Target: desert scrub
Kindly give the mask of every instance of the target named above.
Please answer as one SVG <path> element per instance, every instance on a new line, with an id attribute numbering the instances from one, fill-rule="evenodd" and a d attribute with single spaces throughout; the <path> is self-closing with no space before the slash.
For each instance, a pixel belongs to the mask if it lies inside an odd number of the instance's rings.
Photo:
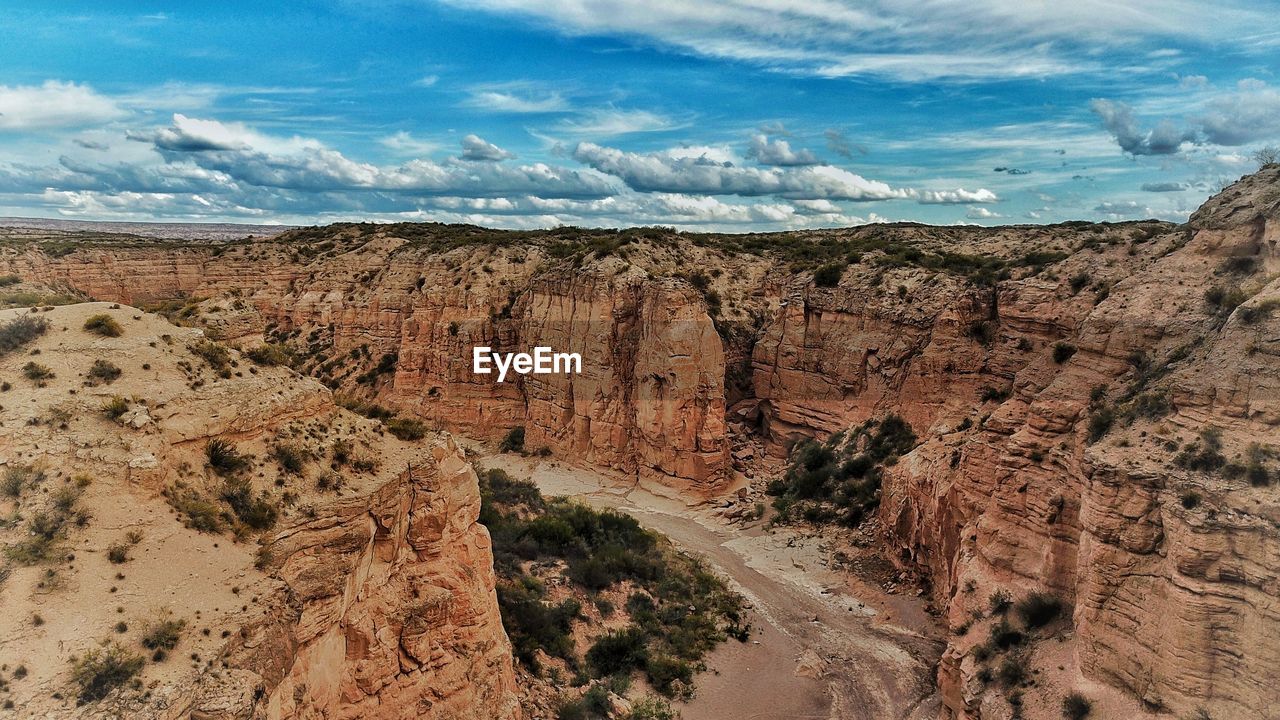
<path id="1" fill-rule="evenodd" d="M 82 656 L 72 659 L 72 678 L 79 688 L 79 699 L 83 702 L 92 702 L 102 699 L 118 687 L 122 686 L 140 672 L 145 662 L 142 657 L 129 651 L 117 643 L 112 643 L 103 649 L 95 648 L 88 651 Z"/>
<path id="2" fill-rule="evenodd" d="M 129 402 L 121 396 L 112 396 L 112 398 L 102 404 L 101 411 L 106 417 L 114 421 L 122 417 L 129 410 Z"/>
<path id="3" fill-rule="evenodd" d="M 422 422 L 414 419 L 396 418 L 387 421 L 386 425 L 389 432 L 396 437 L 402 440 L 413 441 L 419 440 L 425 437 L 426 429 Z"/>
<path id="4" fill-rule="evenodd" d="M 31 466 L 21 465 L 11 465 L 5 469 L 3 476 L 0 480 L 0 494 L 12 498 L 18 498 L 26 488 L 33 487 L 43 480 L 44 474 Z"/>
<path id="5" fill-rule="evenodd" d="M 236 518 L 249 527 L 256 530 L 268 529 L 275 524 L 279 511 L 264 491 L 257 496 L 254 496 L 250 483 L 242 479 L 229 479 L 224 484 L 219 497 L 230 506 Z"/>
<path id="6" fill-rule="evenodd" d="M 141 644 L 146 648 L 153 651 L 153 660 L 161 661 L 176 647 L 180 640 L 186 625 L 185 621 L 171 618 L 165 618 L 148 623 L 140 639 Z"/>
<path id="7" fill-rule="evenodd" d="M 310 453 L 300 445 L 293 443 L 279 443 L 272 448 L 271 455 L 277 462 L 282 470 L 290 474 L 300 475 L 311 458 Z"/>
<path id="8" fill-rule="evenodd" d="M 232 362 L 230 353 L 224 346 L 207 339 L 188 345 L 188 350 L 194 355 L 200 358 L 221 377 L 226 378 L 231 377 L 231 366 Z"/>
<path id="9" fill-rule="evenodd" d="M 1054 362 L 1058 364 L 1063 364 L 1073 356 L 1077 352 L 1077 348 L 1072 344 L 1064 342 L 1058 342 L 1053 345 L 1052 357 Z"/>
<path id="10" fill-rule="evenodd" d="M 94 315 L 88 318 L 83 325 L 84 330 L 90 332 L 106 337 L 120 337 L 123 333 L 123 329 L 119 323 L 108 314 L 103 313 Z"/>
<path id="11" fill-rule="evenodd" d="M 521 662 L 534 669 L 538 650 L 563 659 L 574 669 L 584 669 L 574 650 L 573 629 L 585 621 L 580 600 L 573 596 L 552 602 L 542 581 L 524 571 L 525 563 L 563 562 L 570 587 L 589 596 L 626 582 L 631 591 L 626 607 L 631 625 L 597 639 L 588 650 L 585 667 L 596 676 L 641 672 L 655 689 L 667 695 L 685 695 L 707 652 L 729 637 L 745 640 L 750 630 L 742 614 L 742 600 L 698 559 L 677 552 L 664 537 L 642 528 L 633 517 L 612 511 L 598 511 L 563 498 L 544 498 L 533 483 L 514 479 L 501 470 L 481 471 L 481 520 L 491 532 L 499 581 L 497 591 L 505 627 Z"/>
<path id="12" fill-rule="evenodd" d="M 208 465 L 217 473 L 223 475 L 233 474 L 248 467 L 251 463 L 248 459 L 239 454 L 235 447 L 225 440 L 216 438 L 209 441 L 206 445 L 205 452 Z"/>
<path id="13" fill-rule="evenodd" d="M 97 359 L 93 363 L 87 373 L 89 380 L 89 384 L 94 385 L 99 383 L 108 384 L 113 382 L 121 376 L 123 371 L 117 366 L 110 362 L 102 359 Z"/>
<path id="14" fill-rule="evenodd" d="M 1092 709 L 1092 703 L 1083 695 L 1077 692 L 1073 692 L 1064 697 L 1062 705 L 1063 711 L 1063 717 L 1067 720 L 1083 720 L 1088 717 Z"/>
<path id="15" fill-rule="evenodd" d="M 30 380 L 38 382 L 42 382 L 55 377 L 54 373 L 51 369 L 44 365 L 31 360 L 23 366 L 22 370 L 25 377 Z"/>
<path id="16" fill-rule="evenodd" d="M 500 443 L 498 448 L 499 452 L 523 452 L 525 440 L 525 430 L 524 426 L 520 426 L 510 429 Z"/>
<path id="17" fill-rule="evenodd" d="M 245 354 L 251 361 L 259 365 L 268 366 L 290 366 L 297 360 L 296 353 L 290 347 L 282 343 L 269 343 L 248 350 Z"/>
<path id="18" fill-rule="evenodd" d="M 883 467 L 895 463 L 898 457 L 914 448 L 917 438 L 908 424 L 897 415 L 889 415 L 878 421 L 874 419 L 848 431 L 836 434 L 824 442 L 805 440 L 793 446 L 784 476 L 768 483 L 767 492 L 775 497 L 774 505 L 779 510 L 779 521 L 787 522 L 798 517 L 817 523 L 837 521 L 849 526 L 857 525 L 878 506 Z"/>
<path id="19" fill-rule="evenodd" d="M 1014 610 L 1028 630 L 1045 626 L 1058 617 L 1064 609 L 1064 605 L 1061 599 L 1051 594 L 1043 592 L 1034 592 L 1019 600 L 1014 606 Z"/>
<path id="20" fill-rule="evenodd" d="M 47 332 L 49 325 L 45 318 L 36 318 L 24 315 L 0 325 L 0 357 L 19 348 Z"/>
<path id="21" fill-rule="evenodd" d="M 224 514 L 221 508 L 195 490 L 181 483 L 164 489 L 163 493 L 168 503 L 185 518 L 185 526 L 200 532 L 213 533 L 219 532 L 223 529 Z"/>

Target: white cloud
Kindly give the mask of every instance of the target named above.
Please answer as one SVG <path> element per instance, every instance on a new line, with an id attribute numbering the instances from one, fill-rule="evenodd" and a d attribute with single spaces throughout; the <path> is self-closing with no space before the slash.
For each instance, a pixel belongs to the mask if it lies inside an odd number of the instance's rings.
<path id="1" fill-rule="evenodd" d="M 930 191 L 919 191 L 918 201 L 923 204 L 956 204 L 979 203 L 990 203 L 999 202 L 1000 198 L 993 192 L 985 188 L 971 191 L 961 188 L 952 190 Z"/>
<path id="2" fill-rule="evenodd" d="M 462 105 L 495 113 L 523 114 L 541 114 L 562 112 L 570 109 L 569 104 L 559 92 L 536 89 L 523 82 L 498 86 L 479 87 L 471 89 L 470 96 Z"/>
<path id="3" fill-rule="evenodd" d="M 979 206 L 970 206 L 966 212 L 966 218 L 978 220 L 997 219 L 1005 217 L 987 208 Z"/>
<path id="4" fill-rule="evenodd" d="M 614 108 L 598 108 L 583 112 L 578 117 L 562 121 L 559 126 L 561 130 L 576 136 L 597 138 L 618 136 L 634 133 L 665 131 L 688 125 L 660 114 L 645 110 L 622 110 Z"/>
<path id="5" fill-rule="evenodd" d="M 830 76 L 872 74 L 904 79 L 954 78 L 965 79 L 1039 76 L 1108 68 L 1090 51 L 1100 47 L 1132 49 L 1142 40 L 1181 39 L 1231 42 L 1270 22 L 1269 13 L 1253 9 L 1243 0 L 1223 0 L 1215 6 L 1213 22 L 1205 22 L 1204 5 L 1197 0 L 1112 0 L 1108 2 L 1029 3 L 1024 0 L 971 0 L 963 3 L 932 0 L 720 0 L 711 4 L 677 0 L 575 0 L 567 3 L 538 0 L 445 0 L 457 6 L 523 16 L 545 22 L 564 34 L 638 38 L 694 55 L 753 62 L 772 67 Z M 1146 59 L 1151 63 L 1174 61 L 1158 57 Z"/>
<path id="6" fill-rule="evenodd" d="M 747 156 L 764 165 L 785 166 L 801 166 L 818 164 L 820 160 L 808 149 L 792 150 L 789 142 L 781 139 L 770 140 L 765 134 L 755 134 L 751 138 Z"/>
<path id="7" fill-rule="evenodd" d="M 428 155 L 440 149 L 440 145 L 434 142 L 418 138 L 406 131 L 399 131 L 390 136 L 384 137 L 378 140 L 379 144 L 387 148 L 395 154 L 405 156 L 423 156 Z"/>
<path id="8" fill-rule="evenodd" d="M 469 161 L 485 161 L 494 162 L 514 158 L 515 155 L 473 134 L 468 134 L 462 139 L 461 144 L 463 151 L 459 158 Z"/>
<path id="9" fill-rule="evenodd" d="M 430 74 L 422 77 L 413 83 L 415 87 L 421 87 L 426 88 L 435 86 L 439 80 L 439 76 L 434 74 Z"/>
<path id="10" fill-rule="evenodd" d="M 750 196 L 775 195 L 786 198 L 808 199 L 881 200 L 912 197 L 911 191 L 893 188 L 882 182 L 870 180 L 845 170 L 829 166 L 817 166 L 791 169 L 743 167 L 701 156 L 697 158 L 675 158 L 661 154 L 638 154 L 584 142 L 577 145 L 572 155 L 575 159 L 597 170 L 620 178 L 633 190 L 651 192 L 678 192 Z"/>
<path id="11" fill-rule="evenodd" d="M 49 80 L 38 86 L 14 86 L 0 85 L 0 130 L 35 131 L 64 127 L 83 127 L 123 118 L 128 114 L 117 102 L 98 93 L 87 85 Z"/>

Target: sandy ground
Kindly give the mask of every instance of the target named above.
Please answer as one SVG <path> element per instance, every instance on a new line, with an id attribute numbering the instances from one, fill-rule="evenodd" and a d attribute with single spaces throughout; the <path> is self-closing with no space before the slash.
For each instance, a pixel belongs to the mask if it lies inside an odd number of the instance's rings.
<path id="1" fill-rule="evenodd" d="M 849 580 L 823 567 L 817 541 L 780 528 L 771 532 L 724 523 L 703 507 L 694 507 L 636 486 L 630 479 L 550 461 L 494 452 L 474 441 L 467 445 L 481 456 L 481 464 L 532 479 L 545 494 L 574 496 L 595 507 L 615 508 L 633 515 L 647 527 L 663 533 L 684 549 L 702 556 L 746 597 L 754 612 L 755 631 L 748 643 L 726 642 L 708 658 L 709 672 L 699 676 L 697 698 L 680 706 L 684 720 L 770 720 L 820 718 L 851 720 L 921 719 L 938 717 L 939 703 L 932 679 L 940 644 L 908 628 L 895 625 L 891 618 L 923 616 L 918 608 L 886 613 L 884 598 L 861 598 L 849 593 Z M 921 603 L 894 597 L 893 608 Z"/>

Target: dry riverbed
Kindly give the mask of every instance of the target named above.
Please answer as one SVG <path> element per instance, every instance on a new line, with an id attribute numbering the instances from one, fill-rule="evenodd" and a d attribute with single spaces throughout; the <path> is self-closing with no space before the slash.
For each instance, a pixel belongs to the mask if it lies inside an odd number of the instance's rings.
<path id="1" fill-rule="evenodd" d="M 937 717 L 939 705 L 932 677 L 942 645 L 921 600 L 887 593 L 844 573 L 833 572 L 823 564 L 822 538 L 805 536 L 783 527 L 767 531 L 759 524 L 744 527 L 715 516 L 706 506 L 694 507 L 646 489 L 624 476 L 568 466 L 558 461 L 495 453 L 492 448 L 473 442 L 468 447 L 480 455 L 480 464 L 533 480 L 544 494 L 574 496 L 597 508 L 613 508 L 635 516 L 643 525 L 664 534 L 683 549 L 702 556 L 746 597 L 754 612 L 752 638 L 746 643 L 726 642 L 708 658 L 709 671 L 699 676 L 697 698 L 680 706 L 684 720 L 769 720 L 823 718 L 847 720 L 923 719 Z"/>

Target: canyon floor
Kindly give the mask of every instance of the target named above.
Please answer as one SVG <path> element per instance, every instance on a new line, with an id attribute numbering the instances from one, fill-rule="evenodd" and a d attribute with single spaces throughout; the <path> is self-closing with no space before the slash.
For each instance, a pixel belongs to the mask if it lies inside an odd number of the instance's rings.
<path id="1" fill-rule="evenodd" d="M 685 551 L 702 556 L 748 600 L 753 611 L 753 633 L 748 643 L 726 642 L 709 657 L 708 672 L 697 677 L 697 697 L 679 706 L 684 720 L 723 720 L 729 707 L 743 720 L 819 719 L 880 720 L 893 717 L 908 720 L 938 717 L 940 702 L 932 678 L 943 645 L 940 628 L 925 610 L 925 602 L 911 594 L 891 594 L 848 573 L 833 572 L 822 564 L 826 539 L 785 528 L 765 529 L 763 523 L 735 524 L 716 516 L 708 505 L 694 506 L 619 474 L 570 466 L 562 462 L 495 452 L 491 446 L 471 440 L 464 444 L 479 457 L 479 464 L 533 480 L 544 494 L 572 496 L 596 508 L 610 508 L 629 513 L 647 527 L 664 534 Z"/>

